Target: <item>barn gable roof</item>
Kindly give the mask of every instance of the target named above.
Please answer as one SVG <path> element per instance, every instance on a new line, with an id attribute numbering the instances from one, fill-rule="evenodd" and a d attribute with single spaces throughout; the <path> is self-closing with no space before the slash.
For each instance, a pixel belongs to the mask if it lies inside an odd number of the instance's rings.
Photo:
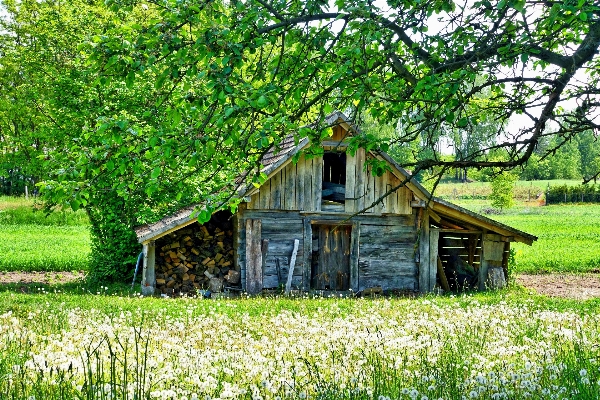
<path id="1" fill-rule="evenodd" d="M 433 215 L 437 214 L 506 236 L 516 241 L 531 245 L 537 237 L 486 217 L 432 195 L 403 168 L 385 152 L 378 150 L 370 152 L 372 156 L 385 160 L 391 167 L 393 172 L 416 197 L 424 201 Z M 140 243 L 156 239 L 197 221 L 195 211 L 203 205 L 193 205 L 185 208 L 172 215 L 166 217 L 155 223 L 143 225 L 135 228 L 136 234 Z M 303 138 L 296 143 L 296 137 L 291 133 L 283 139 L 278 146 L 270 149 L 261 159 L 262 171 L 269 179 L 284 166 L 292 162 L 293 157 L 310 144 L 309 137 Z M 325 121 L 328 126 L 341 125 L 348 131 L 358 131 L 358 129 L 351 125 L 350 120 L 342 113 L 337 111 L 327 116 Z M 258 190 L 252 184 L 238 190 L 240 197 L 245 197 Z"/>

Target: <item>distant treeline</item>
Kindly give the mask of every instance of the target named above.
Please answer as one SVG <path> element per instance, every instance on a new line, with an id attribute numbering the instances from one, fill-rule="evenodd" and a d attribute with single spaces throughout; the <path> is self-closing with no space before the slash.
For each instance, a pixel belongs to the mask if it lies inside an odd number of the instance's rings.
<path id="1" fill-rule="evenodd" d="M 546 204 L 569 203 L 600 203 L 600 185 L 581 185 L 573 186 L 562 185 L 556 186 L 549 187 L 546 193 Z"/>

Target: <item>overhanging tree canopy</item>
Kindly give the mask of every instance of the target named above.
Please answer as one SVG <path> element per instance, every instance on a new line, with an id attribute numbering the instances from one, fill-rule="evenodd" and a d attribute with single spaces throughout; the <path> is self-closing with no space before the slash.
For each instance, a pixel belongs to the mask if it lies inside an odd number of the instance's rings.
<path id="1" fill-rule="evenodd" d="M 387 142 L 406 142 L 425 132 L 432 151 L 443 132 L 461 131 L 463 136 L 475 131 L 483 119 L 495 121 L 500 128 L 492 133 L 492 145 L 461 153 L 454 161 L 442 160 L 438 155 L 408 165 L 418 170 L 433 167 L 485 167 L 512 168 L 526 163 L 543 136 L 559 136 L 559 144 L 586 130 L 600 130 L 598 77 L 600 70 L 598 51 L 600 44 L 600 5 L 590 0 L 542 1 L 370 1 L 361 0 L 311 1 L 232 0 L 226 4 L 213 1 L 156 2 L 161 19 L 137 26 L 132 35 L 108 38 L 97 44 L 104 59 L 104 70 L 119 73 L 131 82 L 151 70 L 157 74 L 156 86 L 167 88 L 163 101 L 177 123 L 184 123 L 194 135 L 216 137 L 222 146 L 243 144 L 244 153 L 278 142 L 283 135 L 326 114 L 330 109 L 352 110 L 355 119 L 368 112 L 378 122 L 401 122 L 403 129 Z M 508 150 L 505 160 L 487 160 L 486 155 L 491 148 Z M 370 137 L 357 137 L 357 144 L 372 146 Z M 146 6 L 139 2 L 131 7 Z"/>

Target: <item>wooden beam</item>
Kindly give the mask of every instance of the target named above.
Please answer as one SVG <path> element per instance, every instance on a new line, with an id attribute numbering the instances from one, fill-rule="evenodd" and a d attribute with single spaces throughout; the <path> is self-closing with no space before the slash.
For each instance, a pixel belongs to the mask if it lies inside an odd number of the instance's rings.
<path id="1" fill-rule="evenodd" d="M 312 228 L 310 219 L 305 217 L 303 220 L 303 257 L 304 255 L 303 264 L 303 282 L 302 284 L 303 290 L 307 291 L 310 290 L 310 278 L 312 259 Z"/>
<path id="2" fill-rule="evenodd" d="M 360 253 L 360 222 L 357 221 L 352 224 L 351 236 L 350 249 L 350 287 L 355 294 L 359 291 L 359 269 L 358 264 Z"/>
<path id="3" fill-rule="evenodd" d="M 447 279 L 441 259 L 438 254 L 437 261 L 437 272 L 440 277 L 441 286 L 444 291 L 449 292 L 450 290 L 449 284 Z"/>
<path id="4" fill-rule="evenodd" d="M 426 202 L 423 200 L 412 200 L 410 204 L 412 208 L 426 208 Z"/>
<path id="5" fill-rule="evenodd" d="M 440 223 L 441 219 L 441 217 L 432 210 L 430 208 L 429 213 L 429 215 L 431 219 L 433 219 L 436 223 Z"/>
<path id="6" fill-rule="evenodd" d="M 429 241 L 429 217 L 426 209 L 420 222 L 419 245 L 419 290 L 421 293 L 425 293 L 429 292 L 429 281 L 430 275 L 429 256 L 430 252 Z"/>
<path id="7" fill-rule="evenodd" d="M 293 275 L 299 244 L 299 240 L 295 238 L 294 242 L 294 246 L 290 261 L 290 262 L 287 281 L 285 289 L 285 294 L 288 296 L 291 290 L 291 287 Z"/>
<path id="8" fill-rule="evenodd" d="M 250 294 L 257 294 L 262 290 L 263 286 L 262 259 L 261 238 L 261 220 L 257 219 L 256 220 L 248 219 L 246 222 L 246 291 Z"/>
<path id="9" fill-rule="evenodd" d="M 154 294 L 156 284 L 155 273 L 155 241 L 149 241 L 143 245 L 143 268 L 141 284 L 141 291 L 142 295 L 150 295 Z"/>

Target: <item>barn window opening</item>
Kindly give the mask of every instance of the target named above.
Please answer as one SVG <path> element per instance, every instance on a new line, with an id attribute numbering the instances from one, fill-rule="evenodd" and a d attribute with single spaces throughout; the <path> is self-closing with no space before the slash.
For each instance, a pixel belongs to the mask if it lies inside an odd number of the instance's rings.
<path id="1" fill-rule="evenodd" d="M 438 259 L 439 267 L 443 268 L 450 290 L 466 290 L 478 287 L 478 272 L 481 265 L 481 253 L 482 249 L 481 238 L 481 233 L 461 233 L 459 229 L 452 232 L 445 232 L 443 229 L 440 233 L 438 245 Z M 441 284 L 441 278 L 438 273 L 438 284 Z"/>
<path id="2" fill-rule="evenodd" d="M 322 194 L 322 200 L 343 204 L 345 200 L 346 168 L 346 154 L 342 152 L 325 152 L 323 156 L 323 171 Z"/>

